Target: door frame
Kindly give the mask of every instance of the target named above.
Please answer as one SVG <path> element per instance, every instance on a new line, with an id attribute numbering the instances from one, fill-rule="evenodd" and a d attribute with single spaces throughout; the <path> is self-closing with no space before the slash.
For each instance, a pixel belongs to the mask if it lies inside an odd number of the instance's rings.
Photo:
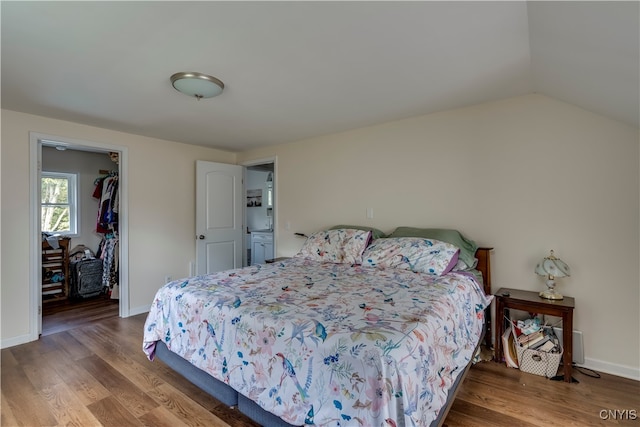
<path id="1" fill-rule="evenodd" d="M 119 277 L 120 298 L 119 303 L 119 317 L 129 317 L 130 313 L 129 304 L 129 287 L 128 242 L 129 238 L 128 227 L 128 147 L 100 142 L 96 142 L 34 132 L 29 132 L 30 154 L 29 158 L 30 194 L 30 223 L 29 302 L 30 317 L 29 337 L 32 342 L 39 338 L 42 328 L 41 275 L 41 246 L 40 203 L 40 182 L 42 162 L 42 145 L 52 144 L 63 145 L 70 149 L 95 152 L 119 152 Z"/>
<path id="2" fill-rule="evenodd" d="M 279 180 L 277 179 L 278 171 L 277 155 L 270 157 L 246 161 L 240 163 L 240 165 L 244 167 L 244 182 L 246 183 L 246 177 L 247 167 L 268 164 L 273 164 L 273 189 L 274 193 L 273 204 L 273 209 L 274 213 L 273 220 L 273 249 L 274 257 L 277 257 L 278 225 L 278 218 L 279 214 L 278 210 L 278 206 L 279 190 L 278 192 Z M 245 266 L 249 263 L 246 259 L 247 248 L 243 248 L 243 256 L 245 259 Z M 247 225 L 246 209 L 243 203 L 244 215 L 244 221 Z M 245 194 L 246 192 L 246 185 L 243 185 Z"/>

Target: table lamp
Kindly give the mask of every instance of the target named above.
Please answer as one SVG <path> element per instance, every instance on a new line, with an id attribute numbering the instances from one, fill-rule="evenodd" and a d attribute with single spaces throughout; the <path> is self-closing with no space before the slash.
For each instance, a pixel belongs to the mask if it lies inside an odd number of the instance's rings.
<path id="1" fill-rule="evenodd" d="M 547 276 L 546 285 L 548 289 L 544 291 L 540 292 L 539 296 L 546 299 L 555 300 L 562 300 L 563 296 L 559 293 L 555 291 L 555 278 L 560 277 L 565 277 L 570 276 L 570 270 L 568 265 L 558 258 L 554 256 L 554 252 L 552 249 L 549 256 L 545 257 L 542 261 L 538 263 L 535 269 L 535 273 L 542 276 Z"/>

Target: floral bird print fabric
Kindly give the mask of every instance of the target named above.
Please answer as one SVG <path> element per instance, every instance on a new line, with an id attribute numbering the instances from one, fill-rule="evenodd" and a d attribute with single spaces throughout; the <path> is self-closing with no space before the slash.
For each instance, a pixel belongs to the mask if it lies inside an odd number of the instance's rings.
<path id="1" fill-rule="evenodd" d="M 259 265 L 171 282 L 158 290 L 145 323 L 143 350 L 152 361 L 156 341 L 163 341 L 169 349 L 257 403 L 266 410 L 295 425 L 338 426 L 427 426 L 434 420 L 445 403 L 448 389 L 471 359 L 483 327 L 484 310 L 491 301 L 471 274 L 453 273 L 437 276 L 400 269 L 380 269 L 357 265 L 320 262 L 299 257 L 271 264 Z"/>

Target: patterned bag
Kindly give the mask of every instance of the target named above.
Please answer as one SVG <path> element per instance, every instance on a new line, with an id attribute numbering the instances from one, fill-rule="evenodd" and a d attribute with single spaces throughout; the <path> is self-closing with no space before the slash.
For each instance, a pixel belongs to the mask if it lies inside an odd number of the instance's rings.
<path id="1" fill-rule="evenodd" d="M 555 377 L 562 357 L 563 349 L 558 353 L 545 352 L 526 348 L 520 345 L 516 345 L 519 367 L 521 371 L 547 377 L 548 378 Z"/>

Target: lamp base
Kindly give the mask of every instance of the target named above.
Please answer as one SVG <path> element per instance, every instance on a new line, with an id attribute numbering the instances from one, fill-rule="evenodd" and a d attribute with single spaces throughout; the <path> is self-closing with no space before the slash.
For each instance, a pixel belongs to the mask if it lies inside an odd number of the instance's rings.
<path id="1" fill-rule="evenodd" d="M 539 293 L 539 296 L 546 299 L 555 300 L 562 300 L 564 296 L 558 293 L 553 290 L 547 290 Z"/>

